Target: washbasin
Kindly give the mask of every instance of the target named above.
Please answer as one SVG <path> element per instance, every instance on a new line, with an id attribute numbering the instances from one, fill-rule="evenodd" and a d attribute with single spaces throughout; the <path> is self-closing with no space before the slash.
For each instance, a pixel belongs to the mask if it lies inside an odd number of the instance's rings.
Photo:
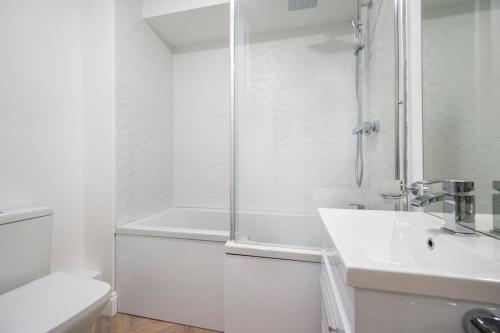
<path id="1" fill-rule="evenodd" d="M 462 236 L 446 232 L 441 230 L 442 221 L 437 217 L 421 212 L 405 212 L 333 209 L 320 209 L 319 211 L 331 242 L 330 251 L 335 251 L 337 263 L 347 284 L 354 287 L 445 297 L 500 304 L 500 240 L 478 234 Z"/>

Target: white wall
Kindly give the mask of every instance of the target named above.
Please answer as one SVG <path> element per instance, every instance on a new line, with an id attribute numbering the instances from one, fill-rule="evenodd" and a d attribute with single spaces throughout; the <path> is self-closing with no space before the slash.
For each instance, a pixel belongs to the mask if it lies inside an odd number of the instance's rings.
<path id="1" fill-rule="evenodd" d="M 83 267 L 82 147 L 82 65 L 80 0 L 50 0 L 46 1 L 28 0 L 22 1 L 0 0 L 0 71 L 2 75 L 0 86 L 0 203 L 1 207 L 14 207 L 30 205 L 48 205 L 54 207 L 52 266 L 53 270 L 77 271 Z"/>
<path id="2" fill-rule="evenodd" d="M 114 239 L 113 235 L 114 217 L 114 157 L 115 136 L 114 63 L 114 0 L 87 0 L 82 2 L 83 84 L 83 139 L 84 144 L 83 157 L 84 201 L 84 269 L 102 272 L 104 281 L 113 283 Z"/>
<path id="3" fill-rule="evenodd" d="M 477 207 L 479 212 L 492 212 L 492 180 L 500 180 L 500 111 L 500 39 L 498 33 L 500 29 L 500 0 L 478 2 L 458 1 L 452 6 L 439 6 L 425 0 L 422 23 L 423 51 L 424 141 L 424 174 L 427 179 L 456 179 L 473 180 L 476 184 Z"/>
<path id="4" fill-rule="evenodd" d="M 349 24 L 340 24 L 325 30 L 303 35 L 295 33 L 253 37 L 251 45 L 244 45 L 237 48 L 236 80 L 236 90 L 238 145 L 238 203 L 240 209 L 289 212 L 315 212 L 318 206 L 348 207 L 348 202 L 359 202 L 359 191 L 355 188 L 353 168 L 354 154 L 353 137 L 351 133 L 355 114 L 353 41 Z"/>
<path id="5" fill-rule="evenodd" d="M 116 53 L 116 154 L 116 173 L 116 222 L 120 224 L 158 212 L 172 206 L 173 198 L 172 140 L 173 136 L 172 120 L 171 73 L 171 54 L 169 49 L 142 19 L 142 0 L 131 0 L 129 1 L 116 1 L 115 6 L 116 23 L 115 27 Z"/>
<path id="6" fill-rule="evenodd" d="M 221 48 L 174 54 L 173 58 L 174 68 L 174 91 L 173 95 L 174 107 L 174 158 L 175 180 L 175 205 L 180 207 L 229 208 L 229 181 L 230 101 L 229 48 Z"/>

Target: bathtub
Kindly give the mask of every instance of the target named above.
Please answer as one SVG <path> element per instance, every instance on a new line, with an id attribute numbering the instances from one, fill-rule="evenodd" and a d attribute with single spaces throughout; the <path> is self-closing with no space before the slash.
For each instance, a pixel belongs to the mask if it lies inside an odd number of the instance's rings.
<path id="1" fill-rule="evenodd" d="M 256 298 L 260 290 L 273 285 L 277 294 L 290 293 L 286 288 L 291 283 L 297 286 L 306 286 L 315 296 L 316 269 L 320 260 L 319 250 L 321 231 L 318 217 L 310 214 L 299 214 L 244 212 L 238 213 L 238 222 L 241 227 L 237 235 L 238 242 L 229 242 L 229 212 L 224 210 L 183 208 L 174 208 L 115 228 L 116 240 L 116 289 L 118 297 L 118 311 L 125 313 L 189 325 L 219 331 L 225 331 L 225 318 L 231 315 L 255 316 L 265 309 L 269 300 Z M 309 298 L 305 297 L 303 302 L 306 320 L 297 327 L 308 328 L 310 313 L 314 312 L 315 306 Z M 242 314 L 244 304 L 257 308 L 254 314 Z M 260 270 L 267 265 L 271 265 L 273 274 L 260 276 Z M 232 310 L 225 314 L 224 302 L 232 304 Z M 246 288 L 242 294 L 230 292 L 235 288 Z M 298 321 L 305 318 L 294 314 Z M 286 303 L 281 310 L 287 312 Z M 233 328 L 232 332 L 238 332 L 238 328 Z M 253 281 L 248 281 L 248 277 L 253 277 Z M 248 299 L 243 304 L 240 299 Z M 226 286 L 226 300 L 224 295 Z"/>
<path id="2" fill-rule="evenodd" d="M 226 253 L 231 254 L 301 261 L 308 262 L 320 262 L 321 232 L 322 229 L 320 219 L 317 215 L 300 213 L 248 212 L 242 212 L 238 214 L 238 221 L 239 229 L 236 236 L 237 240 L 226 243 Z"/>
<path id="3" fill-rule="evenodd" d="M 175 208 L 124 225 L 116 226 L 116 234 L 122 234 L 159 237 L 210 241 L 219 242 L 226 242 L 229 238 L 229 212 L 224 210 L 209 209 Z"/>
<path id="4" fill-rule="evenodd" d="M 239 229 L 236 242 L 228 241 L 225 247 L 224 276 L 225 333 L 273 333 L 277 332 L 298 333 L 321 333 L 321 294 L 319 280 L 321 254 L 319 250 L 323 232 L 322 224 L 318 216 L 313 214 L 253 213 L 245 212 L 238 215 Z"/>
<path id="5" fill-rule="evenodd" d="M 202 209 L 185 209 L 175 208 L 115 228 L 116 238 L 116 289 L 118 297 L 118 311 L 124 313 L 189 325 L 219 331 L 224 331 L 223 294 L 224 245 L 229 238 L 229 215 L 227 211 Z"/>

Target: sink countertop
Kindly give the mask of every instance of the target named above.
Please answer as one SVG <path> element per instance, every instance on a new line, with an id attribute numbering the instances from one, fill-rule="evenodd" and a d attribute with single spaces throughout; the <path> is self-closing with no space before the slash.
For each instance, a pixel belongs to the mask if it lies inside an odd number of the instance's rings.
<path id="1" fill-rule="evenodd" d="M 333 246 L 339 267 L 348 286 L 354 287 L 467 300 L 495 304 L 500 304 L 500 240 L 478 234 L 465 236 L 455 235 L 441 230 L 442 220 L 434 216 L 420 212 L 404 212 L 321 208 L 319 212 Z"/>

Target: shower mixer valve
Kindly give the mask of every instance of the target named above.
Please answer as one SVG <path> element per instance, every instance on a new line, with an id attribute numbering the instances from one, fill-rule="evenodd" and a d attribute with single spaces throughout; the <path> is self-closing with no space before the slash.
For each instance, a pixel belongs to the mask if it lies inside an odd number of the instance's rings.
<path id="1" fill-rule="evenodd" d="M 354 129 L 353 127 L 352 134 L 355 135 L 364 134 L 369 135 L 373 133 L 379 132 L 380 128 L 380 123 L 379 121 L 376 121 L 372 122 L 362 122 L 358 124 Z"/>

